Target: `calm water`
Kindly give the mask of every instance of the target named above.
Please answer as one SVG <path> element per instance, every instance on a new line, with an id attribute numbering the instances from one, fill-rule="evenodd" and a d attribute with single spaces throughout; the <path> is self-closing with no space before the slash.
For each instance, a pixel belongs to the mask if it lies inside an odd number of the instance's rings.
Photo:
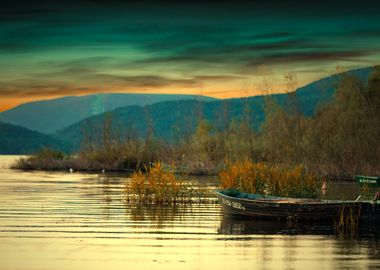
<path id="1" fill-rule="evenodd" d="M 219 205 L 214 203 L 172 207 L 138 207 L 124 203 L 122 193 L 126 177 L 69 173 L 19 172 L 9 170 L 8 165 L 15 158 L 0 156 L 0 269 L 176 269 L 364 269 L 380 269 L 380 242 L 368 237 L 355 240 L 340 239 L 322 228 L 300 227 L 294 228 L 290 225 L 264 222 L 242 221 L 224 218 Z M 194 179 L 204 191 L 212 189 L 216 186 L 215 179 Z M 356 188 L 351 184 L 345 184 L 340 187 L 351 192 L 348 196 L 355 196 Z M 335 186 L 329 190 L 338 190 Z"/>

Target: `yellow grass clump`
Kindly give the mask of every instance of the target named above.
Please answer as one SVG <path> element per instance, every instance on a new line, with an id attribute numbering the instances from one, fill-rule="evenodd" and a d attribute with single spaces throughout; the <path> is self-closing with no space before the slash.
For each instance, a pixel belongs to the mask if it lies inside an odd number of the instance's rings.
<path id="1" fill-rule="evenodd" d="M 185 201 L 185 193 L 186 185 L 179 179 L 176 176 L 173 172 L 165 170 L 164 169 L 162 164 L 158 162 L 146 168 L 146 172 L 144 173 L 140 171 L 132 173 L 130 182 L 126 184 L 125 194 L 127 201 L 138 203 L 172 204 Z"/>
<path id="2" fill-rule="evenodd" d="M 276 196 L 312 198 L 316 197 L 320 186 L 320 179 L 311 174 L 307 173 L 306 169 L 302 166 L 298 166 L 291 168 L 286 168 L 274 165 L 269 165 L 262 163 L 254 163 L 250 161 L 240 161 L 242 162 L 229 163 L 226 169 L 220 173 L 221 186 L 225 189 L 230 188 L 237 189 L 240 191 L 250 193 L 263 194 Z"/>

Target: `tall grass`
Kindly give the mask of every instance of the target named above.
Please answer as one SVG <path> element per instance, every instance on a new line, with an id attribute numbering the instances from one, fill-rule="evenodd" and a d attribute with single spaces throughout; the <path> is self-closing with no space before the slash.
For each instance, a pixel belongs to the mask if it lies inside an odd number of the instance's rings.
<path id="1" fill-rule="evenodd" d="M 221 184 L 222 188 L 233 188 L 238 189 L 243 192 L 251 193 L 264 194 L 276 196 L 294 197 L 315 198 L 317 195 L 320 184 L 320 179 L 306 171 L 305 167 L 299 166 L 289 168 L 273 165 L 269 165 L 262 163 L 256 163 L 248 161 L 229 163 L 226 168 L 220 174 Z"/>
<path id="2" fill-rule="evenodd" d="M 144 174 L 142 171 L 134 172 L 131 176 L 131 180 L 126 185 L 125 192 L 127 202 L 143 203 L 166 204 L 186 203 L 191 201 L 191 195 L 185 183 L 180 179 L 171 171 L 165 170 L 162 163 L 158 162 L 150 166 L 146 166 Z"/>

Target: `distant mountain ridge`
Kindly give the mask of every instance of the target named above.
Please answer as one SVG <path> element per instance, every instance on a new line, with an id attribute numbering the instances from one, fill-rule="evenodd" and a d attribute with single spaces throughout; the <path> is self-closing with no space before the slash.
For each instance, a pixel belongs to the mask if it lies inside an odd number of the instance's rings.
<path id="1" fill-rule="evenodd" d="M 143 106 L 170 100 L 193 99 L 208 101 L 209 100 L 215 100 L 215 98 L 192 95 L 151 94 L 124 94 L 112 93 L 110 94 L 97 94 L 82 96 L 71 96 L 49 100 L 36 101 L 20 105 L 12 109 L 0 113 L 0 121 L 24 127 L 33 130 L 49 134 L 89 117 L 116 109 L 120 107 L 135 105 Z"/>
<path id="2" fill-rule="evenodd" d="M 133 135 L 144 138 L 147 133 L 150 127 L 157 137 L 171 142 L 176 140 L 178 136 L 194 132 L 197 122 L 200 117 L 206 119 L 218 128 L 222 128 L 230 124 L 234 119 L 239 120 L 247 116 L 247 107 L 249 112 L 248 116 L 252 127 L 258 128 L 265 119 L 264 110 L 264 96 L 257 96 L 248 98 L 242 98 L 204 102 L 191 100 L 168 101 L 149 105 L 144 108 L 140 106 L 131 106 L 119 108 L 112 111 L 107 114 L 112 117 L 112 121 L 113 127 L 123 134 L 133 131 Z M 350 71 L 325 78 L 300 88 L 295 92 L 298 98 L 301 111 L 305 116 L 312 116 L 319 105 L 327 102 L 332 99 L 338 82 L 341 77 L 347 75 L 355 75 L 361 79 L 366 80 L 373 68 L 365 68 Z M 76 145 L 80 145 L 84 129 L 93 133 L 100 133 L 106 114 L 101 114 L 86 119 L 56 132 L 54 137 L 71 142 Z M 280 106 L 286 107 L 286 101 L 289 94 L 276 94 L 272 96 Z"/>
<path id="3" fill-rule="evenodd" d="M 0 154 L 20 154 L 33 153 L 45 146 L 59 150 L 74 151 L 79 149 L 83 139 L 83 131 L 92 133 L 101 132 L 105 119 L 111 116 L 113 127 L 123 135 L 128 134 L 137 137 L 144 138 L 149 130 L 153 131 L 156 137 L 172 142 L 186 135 L 193 133 L 198 120 L 202 118 L 206 119 L 218 129 L 222 129 L 231 124 L 232 120 L 240 120 L 247 116 L 252 127 L 259 128 L 265 119 L 263 108 L 265 96 L 219 100 L 206 97 L 202 98 L 195 96 L 185 96 L 189 98 L 163 101 L 150 104 L 143 101 L 138 105 L 119 107 L 106 113 L 101 113 L 85 118 L 57 131 L 53 134 L 47 135 L 18 126 L 0 122 Z M 349 75 L 355 75 L 365 81 L 371 72 L 373 68 L 365 68 L 347 72 L 322 79 L 297 89 L 296 94 L 299 98 L 299 103 L 302 113 L 307 116 L 312 116 L 318 106 L 332 100 L 337 83 L 342 76 Z M 77 119 L 75 114 L 82 110 L 92 110 L 91 115 L 103 110 L 102 105 L 109 103 L 97 99 L 102 98 L 97 95 L 84 96 L 93 99 L 91 106 L 76 97 L 68 97 L 57 100 L 64 102 L 61 107 L 56 104 L 57 115 L 52 113 L 45 115 L 49 122 L 59 121 L 58 116 L 63 107 L 69 111 L 66 116 L 74 115 L 74 119 Z M 34 104 L 25 104 L 25 116 L 22 109 L 16 109 L 17 115 L 26 119 L 39 119 L 42 115 L 37 114 L 32 117 L 27 114 L 33 112 L 27 107 L 38 104 L 42 104 L 46 101 L 41 101 Z M 286 107 L 288 94 L 277 94 L 272 96 L 280 106 Z M 116 99 L 120 98 L 119 94 L 109 94 Z M 114 107 L 123 102 L 121 99 L 119 103 L 110 102 Z M 46 100 L 47 108 L 53 105 Z M 147 99 L 147 94 L 139 97 Z M 81 104 L 86 104 L 85 108 L 81 108 Z M 178 95 L 170 95 L 174 98 Z M 69 100 L 71 105 L 67 106 Z M 161 97 L 157 97 L 156 102 Z"/>
<path id="4" fill-rule="evenodd" d="M 31 154 L 36 152 L 44 147 L 53 148 L 59 150 L 68 150 L 68 146 L 63 142 L 52 137 L 38 132 L 29 130 L 25 128 L 13 125 L 0 122 L 0 154 Z"/>

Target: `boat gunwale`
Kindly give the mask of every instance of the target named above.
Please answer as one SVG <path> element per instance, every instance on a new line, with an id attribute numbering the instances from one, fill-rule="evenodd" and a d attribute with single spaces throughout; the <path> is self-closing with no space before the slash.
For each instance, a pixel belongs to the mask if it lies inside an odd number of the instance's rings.
<path id="1" fill-rule="evenodd" d="M 250 203 L 254 202 L 258 203 L 279 204 L 305 205 L 324 205 L 345 204 L 350 205 L 359 203 L 364 202 L 371 202 L 372 204 L 372 201 L 366 201 L 344 200 L 324 200 L 318 199 L 298 198 L 276 197 L 278 199 L 272 198 L 274 199 L 268 198 L 269 199 L 264 198 L 262 199 L 244 198 L 227 195 L 221 192 L 223 190 L 217 190 L 214 192 L 218 195 L 227 199 L 231 199 Z M 251 194 L 249 193 L 239 192 L 242 194 Z"/>

